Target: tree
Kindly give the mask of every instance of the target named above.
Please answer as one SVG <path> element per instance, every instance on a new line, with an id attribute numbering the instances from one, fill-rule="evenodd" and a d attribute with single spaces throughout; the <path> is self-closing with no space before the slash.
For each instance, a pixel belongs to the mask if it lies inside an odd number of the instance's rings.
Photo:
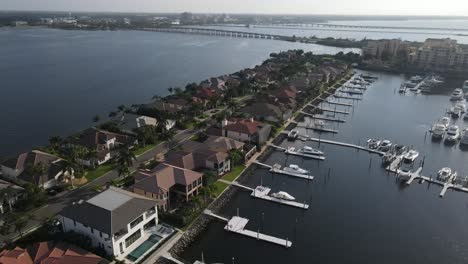
<path id="1" fill-rule="evenodd" d="M 100 116 L 99 115 L 95 115 L 92 120 L 94 123 L 98 123 L 100 120 Z"/>
<path id="2" fill-rule="evenodd" d="M 238 150 L 232 150 L 230 151 L 229 152 L 229 157 L 231 161 L 233 166 L 235 166 L 242 165 L 244 162 L 244 156 L 242 152 Z"/>
<path id="3" fill-rule="evenodd" d="M 53 136 L 49 138 L 49 143 L 51 147 L 55 150 L 59 150 L 58 149 L 61 145 L 63 143 L 63 139 L 59 136 Z"/>
<path id="4" fill-rule="evenodd" d="M 8 217 L 10 219 L 6 220 L 14 227 L 14 231 L 19 233 L 19 234 L 22 239 L 23 235 L 23 229 L 27 226 L 28 220 L 29 219 L 32 217 L 26 214 L 15 213 L 11 213 Z"/>
<path id="5" fill-rule="evenodd" d="M 130 169 L 133 165 L 133 164 L 136 159 L 136 157 L 134 153 L 126 146 L 119 150 L 117 161 L 117 169 L 120 177 L 121 176 L 128 176 L 130 173 Z"/>

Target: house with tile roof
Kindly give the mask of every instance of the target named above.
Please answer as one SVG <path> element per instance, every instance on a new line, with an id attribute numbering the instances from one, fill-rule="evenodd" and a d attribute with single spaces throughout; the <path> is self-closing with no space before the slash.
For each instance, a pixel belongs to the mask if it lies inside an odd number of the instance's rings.
<path id="1" fill-rule="evenodd" d="M 203 175 L 202 173 L 165 163 L 161 163 L 152 170 L 139 170 L 134 175 L 135 184 L 131 188 L 134 193 L 150 198 L 158 202 L 158 206 L 161 210 L 165 211 L 169 209 L 171 205 L 171 196 L 175 195 L 183 198 L 186 202 L 193 196 L 198 194 L 199 190 L 203 185 Z M 190 161 L 186 161 L 193 164 L 194 160 Z"/>
<path id="2" fill-rule="evenodd" d="M 62 168 L 64 168 L 62 159 L 54 155 L 37 150 L 33 150 L 29 152 L 23 153 L 13 158 L 8 159 L 1 164 L 2 175 L 6 178 L 20 184 L 30 183 L 42 188 L 47 189 L 57 185 L 57 184 L 70 178 L 70 174 Z M 73 178 L 72 174 L 71 178 Z"/>
<path id="3" fill-rule="evenodd" d="M 35 243 L 25 249 L 18 247 L 11 250 L 6 250 L 0 251 L 0 264 L 106 264 L 110 262 L 96 255 L 73 245 L 63 242 L 53 243 L 55 242 L 41 242 L 39 243 Z"/>
<path id="4" fill-rule="evenodd" d="M 243 142 L 258 145 L 265 143 L 268 139 L 271 131 L 271 125 L 257 121 L 252 118 L 250 119 L 236 119 L 224 120 L 222 123 L 222 136 L 226 137 Z"/>
<path id="5" fill-rule="evenodd" d="M 61 221 L 64 232 L 68 232 L 72 231 L 86 236 L 90 238 L 93 246 L 104 250 L 108 254 L 116 257 L 120 259 L 124 258 L 153 235 L 152 228 L 156 226 L 158 222 L 157 209 L 157 202 L 153 199 L 114 187 L 109 188 L 86 201 L 80 201 L 64 208 L 59 214 L 57 218 Z"/>
<path id="6" fill-rule="evenodd" d="M 238 111 L 256 119 L 257 120 L 267 121 L 276 123 L 285 121 L 292 116 L 292 110 L 270 103 L 266 102 L 256 102 L 252 104 L 244 107 L 238 110 Z"/>

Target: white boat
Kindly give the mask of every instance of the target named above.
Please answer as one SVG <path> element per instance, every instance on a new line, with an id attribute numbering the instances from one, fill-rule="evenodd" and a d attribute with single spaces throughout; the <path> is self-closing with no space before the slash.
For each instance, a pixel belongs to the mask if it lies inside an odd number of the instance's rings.
<path id="1" fill-rule="evenodd" d="M 446 117 L 443 117 L 440 122 L 440 124 L 444 125 L 447 129 L 450 124 L 450 118 Z"/>
<path id="2" fill-rule="evenodd" d="M 370 149 L 378 149 L 381 143 L 381 141 L 377 139 L 368 139 L 367 143 L 367 147 Z"/>
<path id="3" fill-rule="evenodd" d="M 409 166 L 401 166 L 397 171 L 398 177 L 399 177 L 404 180 L 409 180 L 411 176 L 411 169 L 413 169 Z"/>
<path id="4" fill-rule="evenodd" d="M 459 108 L 455 107 L 453 107 L 452 109 L 451 107 L 450 113 L 453 119 L 454 118 L 459 118 L 462 114 L 461 110 Z"/>
<path id="5" fill-rule="evenodd" d="M 459 102 L 461 103 L 457 103 L 455 107 L 456 108 L 458 109 L 463 113 L 467 112 L 466 111 L 466 104 L 463 102 Z"/>
<path id="6" fill-rule="evenodd" d="M 457 141 L 460 137 L 460 130 L 458 126 L 456 125 L 451 125 L 447 130 L 447 135 L 445 140 L 448 142 L 453 142 Z"/>
<path id="7" fill-rule="evenodd" d="M 419 152 L 415 150 L 409 150 L 403 157 L 403 162 L 406 163 L 413 163 L 419 155 Z"/>
<path id="8" fill-rule="evenodd" d="M 446 132 L 446 126 L 442 124 L 438 123 L 439 124 L 435 124 L 432 129 L 432 137 L 436 139 L 440 139 L 443 138 Z"/>
<path id="9" fill-rule="evenodd" d="M 450 100 L 454 101 L 463 100 L 464 98 L 464 94 L 462 90 L 463 89 L 456 89 L 454 90 L 451 95 Z"/>
<path id="10" fill-rule="evenodd" d="M 385 164 L 389 164 L 393 162 L 396 158 L 396 155 L 394 153 L 388 152 L 383 156 L 383 158 L 382 162 Z"/>
<path id="11" fill-rule="evenodd" d="M 379 150 L 385 152 L 389 151 L 392 145 L 392 143 L 388 140 L 383 140 L 380 145 L 379 148 Z"/>
<path id="12" fill-rule="evenodd" d="M 287 172 L 290 172 L 298 174 L 306 174 L 310 172 L 306 170 L 301 168 L 297 165 L 293 164 L 291 164 L 287 167 L 284 167 L 283 170 Z"/>
<path id="13" fill-rule="evenodd" d="M 292 201 L 296 199 L 295 198 L 286 192 L 280 191 L 276 193 L 274 193 L 271 195 L 272 197 L 284 200 Z"/>
<path id="14" fill-rule="evenodd" d="M 299 149 L 299 152 L 306 154 L 312 155 L 316 155 L 321 156 L 325 154 L 321 151 L 308 146 L 304 146 L 303 148 Z"/>
<path id="15" fill-rule="evenodd" d="M 437 178 L 439 181 L 446 182 L 453 182 L 456 178 L 457 176 L 457 172 L 452 172 L 452 170 L 450 168 L 446 167 L 438 171 Z"/>
<path id="16" fill-rule="evenodd" d="M 468 93 L 468 81 L 467 79 L 464 83 L 462 88 L 465 93 Z"/>
<path id="17" fill-rule="evenodd" d="M 400 86 L 399 93 L 406 93 L 407 91 L 407 89 L 405 85 L 403 84 Z"/>
<path id="18" fill-rule="evenodd" d="M 326 123 L 322 120 L 315 120 L 314 123 L 315 126 L 318 127 L 324 127 Z"/>
<path id="19" fill-rule="evenodd" d="M 463 135 L 460 142 L 461 145 L 468 145 L 468 128 L 465 128 L 463 132 Z"/>
<path id="20" fill-rule="evenodd" d="M 421 82 L 424 78 L 418 75 L 414 75 L 416 76 L 412 76 L 410 79 L 410 81 L 417 82 Z"/>
<path id="21" fill-rule="evenodd" d="M 288 134 L 288 139 L 291 140 L 295 140 L 298 136 L 298 131 L 296 130 L 291 130 Z"/>

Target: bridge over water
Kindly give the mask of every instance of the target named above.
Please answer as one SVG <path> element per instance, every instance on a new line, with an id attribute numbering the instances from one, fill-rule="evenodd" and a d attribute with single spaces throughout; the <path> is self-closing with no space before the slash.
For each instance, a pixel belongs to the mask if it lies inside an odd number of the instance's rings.
<path id="1" fill-rule="evenodd" d="M 142 28 L 146 31 L 161 32 L 171 33 L 194 34 L 202 35 L 219 36 L 228 37 L 243 38 L 266 39 L 275 40 L 290 40 L 293 38 L 289 36 L 278 35 L 263 33 L 245 32 L 239 31 L 235 31 L 220 29 L 204 28 L 182 27 L 160 27 L 156 28 Z"/>

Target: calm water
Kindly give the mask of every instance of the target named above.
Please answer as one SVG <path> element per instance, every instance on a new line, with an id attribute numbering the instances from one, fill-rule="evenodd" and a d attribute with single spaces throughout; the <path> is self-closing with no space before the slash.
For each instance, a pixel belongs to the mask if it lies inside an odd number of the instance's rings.
<path id="1" fill-rule="evenodd" d="M 210 223 L 205 234 L 182 255 L 187 260 L 199 259 L 202 251 L 208 263 L 220 262 L 231 263 L 234 256 L 236 263 L 401 263 L 465 263 L 468 259 L 468 232 L 466 225 L 468 218 L 468 194 L 449 191 L 443 199 L 439 198 L 440 187 L 416 182 L 407 187 L 396 182 L 394 175 L 388 175 L 381 166 L 381 160 L 378 156 L 341 147 L 314 143 L 306 143 L 324 150 L 327 159 L 323 162 L 287 156 L 280 152 L 274 152 L 265 163 L 296 164 L 311 171 L 316 177 L 313 182 L 270 174 L 267 170 L 257 169 L 246 184 L 253 187 L 259 185 L 262 179 L 265 186 L 272 187 L 273 191 L 282 190 L 311 205 L 308 211 L 283 206 L 251 198 L 248 192 L 239 192 L 223 210 L 222 215 L 231 216 L 236 214 L 236 208 L 240 208 L 240 215 L 251 220 L 246 228 L 293 240 L 293 246 L 288 249 L 225 232 L 221 222 Z M 424 141 L 424 135 L 434 121 L 443 116 L 450 104 L 448 95 L 399 95 L 396 90 L 404 79 L 399 75 L 377 74 L 379 80 L 364 94 L 364 100 L 356 103 L 351 115 L 336 115 L 347 120 L 345 124 L 334 126 L 340 131 L 338 135 L 322 134 L 321 137 L 346 142 L 359 143 L 371 137 L 387 138 L 402 144 L 413 145 L 421 154 L 419 160 L 426 156 L 424 175 L 435 175 L 441 167 L 450 166 L 464 176 L 468 173 L 467 153 L 457 147 L 432 142 L 429 136 Z M 303 146 L 304 142 L 285 142 L 283 146 Z M 308 130 L 309 135 L 319 136 Z M 468 125 L 459 120 L 461 126 Z M 327 171 L 331 168 L 330 177 Z"/>
<path id="2" fill-rule="evenodd" d="M 363 39 L 379 39 L 398 38 L 410 41 L 423 41 L 427 38 L 449 38 L 456 39 L 461 43 L 468 44 L 468 32 L 463 30 L 459 31 L 454 30 L 450 31 L 444 30 L 432 30 L 426 28 L 442 28 L 468 29 L 468 20 L 406 20 L 402 21 L 330 21 L 329 24 L 346 25 L 375 26 L 396 27 L 418 27 L 425 28 L 420 30 L 396 29 L 370 29 L 348 28 L 308 27 L 310 28 L 274 28 L 254 27 L 250 28 L 240 27 L 227 27 L 224 29 L 231 30 L 275 34 L 289 36 L 293 35 L 306 37 L 315 36 L 321 38 L 333 37 L 334 38 L 347 38 L 360 40 Z"/>
<path id="3" fill-rule="evenodd" d="M 169 86 L 185 86 L 188 82 L 200 81 L 209 77 L 230 73 L 261 63 L 270 53 L 291 49 L 302 49 L 319 53 L 336 53 L 344 49 L 277 41 L 218 38 L 214 37 L 129 31 L 98 32 L 56 30 L 52 29 L 26 29 L 20 30 L 0 29 L 0 82 L 1 88 L 0 119 L 3 124 L 0 131 L 0 156 L 11 155 L 21 151 L 26 151 L 33 146 L 46 143 L 49 137 L 56 135 L 66 136 L 92 125 L 91 118 L 98 113 L 103 118 L 120 104 L 146 103 L 153 95 L 165 95 Z"/>

